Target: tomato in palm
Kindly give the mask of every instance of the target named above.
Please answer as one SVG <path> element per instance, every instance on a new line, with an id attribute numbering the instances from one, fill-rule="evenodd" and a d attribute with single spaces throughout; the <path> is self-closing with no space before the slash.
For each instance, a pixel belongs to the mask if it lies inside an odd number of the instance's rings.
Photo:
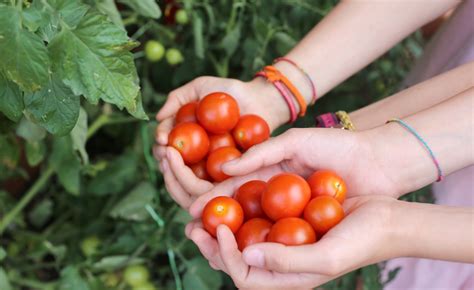
<path id="1" fill-rule="evenodd" d="M 222 171 L 221 166 L 225 163 L 241 156 L 241 152 L 234 147 L 222 147 L 210 153 L 208 157 L 207 162 L 206 168 L 208 173 L 214 181 L 220 182 L 230 177 Z"/>
<path id="2" fill-rule="evenodd" d="M 313 243 L 317 241 L 317 237 L 315 232 L 309 223 L 303 219 L 294 217 L 279 219 L 272 227 L 267 237 L 267 242 L 271 242 L 280 243 L 289 246 L 293 246 Z"/>
<path id="3" fill-rule="evenodd" d="M 241 205 L 244 211 L 244 215 L 246 220 L 253 219 L 253 218 L 266 217 L 261 206 L 261 197 L 266 188 L 266 182 L 259 180 L 252 180 L 247 182 L 240 186 L 236 193 L 235 198 Z"/>
<path id="4" fill-rule="evenodd" d="M 331 196 L 335 198 L 342 204 L 346 197 L 346 193 L 347 189 L 344 180 L 334 172 L 330 170 L 318 170 L 311 175 L 307 180 L 310 186 L 313 198 L 322 195 L 327 195 Z"/>
<path id="5" fill-rule="evenodd" d="M 215 134 L 221 134 L 232 130 L 238 122 L 240 114 L 239 107 L 235 99 L 228 94 L 221 92 L 216 92 L 207 95 L 199 102 L 197 110 L 197 118 L 200 124 L 209 132 Z"/>
<path id="6" fill-rule="evenodd" d="M 245 115 L 240 118 L 237 124 L 233 130 L 233 136 L 237 144 L 244 150 L 246 150 L 252 146 L 261 143 L 269 138 L 270 134 L 270 129 L 266 121 L 260 117 L 256 115 L 248 114 L 250 115 Z"/>
<path id="7" fill-rule="evenodd" d="M 149 272 L 147 268 L 145 266 L 141 265 L 130 265 L 125 269 L 124 274 L 124 278 L 125 282 L 131 286 L 138 286 L 147 282 L 149 278 Z"/>
<path id="8" fill-rule="evenodd" d="M 190 122 L 187 122 L 176 125 L 170 133 L 169 138 L 168 145 L 173 147 L 180 152 L 183 159 L 186 164 L 193 164 L 198 162 L 204 158 L 208 152 L 209 148 L 209 139 L 205 131 L 202 127 L 195 123 Z"/>
<path id="9" fill-rule="evenodd" d="M 330 196 L 323 195 L 318 197 L 314 198 L 309 202 L 304 211 L 304 219 L 309 222 L 315 231 L 319 234 L 324 234 L 341 221 L 344 217 L 344 211 L 340 203 L 334 198 Z"/>
<path id="10" fill-rule="evenodd" d="M 226 147 L 236 147 L 234 140 L 232 136 L 229 132 L 226 132 L 222 134 L 217 134 L 211 135 L 209 136 L 210 144 L 209 152 L 212 152 L 219 148 Z"/>
<path id="11" fill-rule="evenodd" d="M 295 174 L 289 173 L 282 173 L 273 177 L 268 181 L 266 190 L 263 193 L 261 202 L 264 213 L 273 220 L 276 221 L 282 218 L 293 217 L 297 217 L 301 215 L 311 196 L 311 192 L 308 184 L 303 178 Z"/>
<path id="12" fill-rule="evenodd" d="M 271 222 L 265 219 L 259 218 L 253 218 L 244 223 L 240 228 L 236 235 L 237 244 L 241 252 L 242 250 L 248 246 L 253 244 L 265 242 L 268 234 L 272 226 Z"/>
<path id="13" fill-rule="evenodd" d="M 195 175 L 200 179 L 210 181 L 212 180 L 208 173 L 207 172 L 206 165 L 207 161 L 204 159 L 196 163 L 189 166 Z"/>
<path id="14" fill-rule="evenodd" d="M 202 222 L 204 227 L 212 236 L 216 237 L 216 230 L 219 224 L 224 224 L 229 227 L 231 231 L 235 234 L 239 229 L 243 222 L 244 216 L 242 208 L 238 202 L 231 197 L 223 196 L 218 196 L 209 201 L 206 205 L 203 210 L 202 217 Z"/>
<path id="15" fill-rule="evenodd" d="M 193 122 L 197 123 L 196 114 L 196 110 L 198 102 L 193 102 L 186 104 L 179 109 L 176 115 L 176 124 L 182 123 L 185 122 Z"/>

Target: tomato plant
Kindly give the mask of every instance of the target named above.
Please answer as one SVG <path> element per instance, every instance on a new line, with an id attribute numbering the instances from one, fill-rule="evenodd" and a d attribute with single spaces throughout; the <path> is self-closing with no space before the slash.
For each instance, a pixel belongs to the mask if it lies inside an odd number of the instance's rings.
<path id="1" fill-rule="evenodd" d="M 284 218 L 279 220 L 272 226 L 270 231 L 267 237 L 267 241 L 270 242 L 280 243 L 288 246 L 292 246 L 315 243 L 317 240 L 316 234 L 310 224 L 306 221 L 300 218 L 294 217 Z"/>
<path id="2" fill-rule="evenodd" d="M 246 150 L 252 146 L 261 143 L 269 138 L 270 134 L 270 129 L 268 125 L 265 120 L 258 116 L 250 114 L 251 115 L 247 115 L 241 116 L 238 122 L 233 130 L 233 137 L 241 149 Z"/>
<path id="3" fill-rule="evenodd" d="M 208 173 L 214 181 L 220 182 L 230 177 L 222 171 L 221 166 L 225 163 L 241 156 L 241 153 L 234 147 L 222 147 L 210 153 L 208 157 L 207 162 L 206 168 Z"/>
<path id="4" fill-rule="evenodd" d="M 252 180 L 247 182 L 240 186 L 236 192 L 235 198 L 241 205 L 243 209 L 245 215 L 245 219 L 247 220 L 255 218 L 261 218 L 265 217 L 261 204 L 262 194 L 266 189 L 266 182 L 259 180 Z"/>
<path id="5" fill-rule="evenodd" d="M 240 205 L 237 201 L 232 198 L 224 196 L 219 196 L 209 201 L 206 205 L 203 210 L 202 217 L 202 222 L 204 227 L 212 236 L 216 237 L 216 232 L 218 225 L 224 224 L 229 227 L 231 231 L 235 234 L 239 229 L 243 222 L 244 217 L 243 211 Z"/>
<path id="6" fill-rule="evenodd" d="M 238 246 L 241 251 L 247 247 L 253 244 L 265 242 L 272 226 L 271 222 L 265 219 L 259 218 L 254 218 L 245 222 L 240 228 L 236 234 L 236 238 Z"/>
<path id="7" fill-rule="evenodd" d="M 239 120 L 240 112 L 238 104 L 232 96 L 222 92 L 215 92 L 204 97 L 199 103 L 197 110 L 197 118 L 200 124 L 209 132 L 215 134 L 222 134 L 233 129 Z"/>
<path id="8" fill-rule="evenodd" d="M 304 219 L 309 222 L 315 231 L 319 234 L 324 234 L 339 223 L 344 217 L 344 211 L 341 205 L 334 197 L 322 195 L 314 198 L 309 202 L 304 211 Z"/>
<path id="9" fill-rule="evenodd" d="M 282 173 L 273 177 L 268 181 L 266 190 L 263 193 L 261 202 L 263 210 L 268 217 L 275 221 L 276 221 L 282 218 L 293 217 L 297 217 L 301 215 L 311 196 L 311 192 L 308 184 L 303 178 L 295 174 L 289 173 Z"/>
<path id="10" fill-rule="evenodd" d="M 165 48 L 160 42 L 153 40 L 149 40 L 145 45 L 145 54 L 148 60 L 152 62 L 156 62 L 162 59 L 165 54 Z"/>
<path id="11" fill-rule="evenodd" d="M 187 12 L 183 9 L 181 9 L 176 12 L 175 19 L 178 24 L 184 25 L 188 23 L 189 22 L 189 18 Z"/>
<path id="12" fill-rule="evenodd" d="M 209 136 L 210 141 L 210 145 L 209 152 L 213 152 L 217 149 L 224 147 L 236 147 L 234 140 L 232 136 L 229 132 L 226 132 L 222 134 L 214 134 Z"/>
<path id="13" fill-rule="evenodd" d="M 186 104 L 179 109 L 177 113 L 175 118 L 176 124 L 182 123 L 185 122 L 197 122 L 196 115 L 197 102 L 191 102 L 187 104 Z"/>
<path id="14" fill-rule="evenodd" d="M 342 204 L 346 197 L 346 193 L 347 189 L 344 180 L 334 172 L 330 170 L 318 170 L 311 175 L 308 179 L 309 184 L 311 189 L 312 197 L 316 197 L 322 195 L 327 195 L 331 196 L 335 198 Z"/>
<path id="15" fill-rule="evenodd" d="M 168 63 L 169 64 L 173 66 L 177 65 L 183 62 L 184 60 L 184 58 L 182 54 L 178 49 L 174 48 L 169 48 L 166 52 L 165 56 Z"/>
<path id="16" fill-rule="evenodd" d="M 193 164 L 198 162 L 204 158 L 207 154 L 209 150 L 209 139 L 204 129 L 195 123 L 187 122 L 179 124 L 170 132 L 169 137 L 168 144 L 173 147 L 180 152 L 183 159 L 186 164 Z"/>

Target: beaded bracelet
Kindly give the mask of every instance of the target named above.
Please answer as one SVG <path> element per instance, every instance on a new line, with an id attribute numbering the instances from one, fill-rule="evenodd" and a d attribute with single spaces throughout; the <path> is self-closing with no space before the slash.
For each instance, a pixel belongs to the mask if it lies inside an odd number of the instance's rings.
<path id="1" fill-rule="evenodd" d="M 440 165 L 432 150 L 425 140 L 417 133 L 415 129 L 402 120 L 401 119 L 393 118 L 395 119 L 391 119 L 386 122 L 387 123 L 395 122 L 399 124 L 407 130 L 419 140 L 428 152 L 435 165 L 437 169 L 438 177 L 437 182 L 439 182 L 443 180 L 444 179 L 444 175 Z"/>
<path id="2" fill-rule="evenodd" d="M 355 127 L 350 118 L 349 114 L 345 111 L 339 111 L 334 114 L 338 117 L 338 118 L 343 129 L 345 129 L 351 131 L 355 131 Z"/>
<path id="3" fill-rule="evenodd" d="M 326 114 L 322 114 L 315 117 L 316 125 L 316 127 L 321 128 L 333 128 L 337 127 L 340 123 L 340 121 L 334 113 L 324 113 Z"/>
<path id="4" fill-rule="evenodd" d="M 312 92 L 312 100 L 311 104 L 314 104 L 317 98 L 316 88 L 313 81 L 307 72 L 303 69 L 295 62 L 288 58 L 283 57 L 279 57 L 274 60 L 273 64 L 275 64 L 282 61 L 285 62 L 289 63 L 298 69 L 308 80 L 310 84 Z"/>

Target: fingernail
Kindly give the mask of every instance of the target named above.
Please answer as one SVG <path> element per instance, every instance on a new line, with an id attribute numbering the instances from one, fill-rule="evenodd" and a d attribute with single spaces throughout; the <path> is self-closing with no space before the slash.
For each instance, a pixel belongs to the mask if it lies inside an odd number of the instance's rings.
<path id="1" fill-rule="evenodd" d="M 258 249 L 249 249 L 251 250 L 244 251 L 243 256 L 244 261 L 249 265 L 251 266 L 262 267 L 264 266 L 264 255 L 262 251 Z"/>

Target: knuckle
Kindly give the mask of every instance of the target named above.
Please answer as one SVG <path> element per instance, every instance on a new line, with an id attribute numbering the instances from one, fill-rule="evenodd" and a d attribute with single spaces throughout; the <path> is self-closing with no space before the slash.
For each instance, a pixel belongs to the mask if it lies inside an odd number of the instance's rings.
<path id="1" fill-rule="evenodd" d="M 282 246 L 279 251 L 275 251 L 274 254 L 270 255 L 269 257 L 268 264 L 275 270 L 283 273 L 288 272 L 291 270 L 290 259 L 287 259 L 287 252 L 286 247 Z"/>
<path id="2" fill-rule="evenodd" d="M 327 261 L 326 266 L 326 270 L 324 274 L 330 276 L 336 276 L 340 274 L 341 272 L 341 266 L 340 259 L 337 258 L 337 257 L 333 257 Z"/>

